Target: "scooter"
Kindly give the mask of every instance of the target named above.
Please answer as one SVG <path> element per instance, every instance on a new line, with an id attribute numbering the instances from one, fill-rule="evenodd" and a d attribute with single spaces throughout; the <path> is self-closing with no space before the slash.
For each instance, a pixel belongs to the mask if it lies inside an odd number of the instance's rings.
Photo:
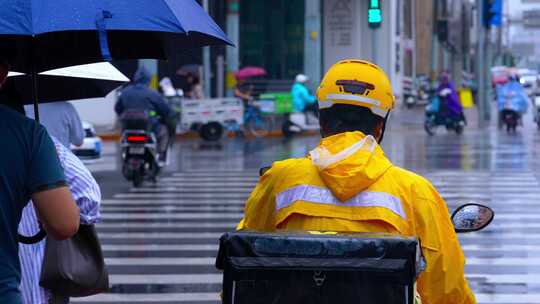
<path id="1" fill-rule="evenodd" d="M 216 267 L 223 271 L 223 294 L 222 299 L 224 304 L 244 304 L 256 302 L 261 304 L 280 303 L 348 304 L 359 303 L 371 304 L 380 303 L 415 303 L 416 294 L 415 285 L 417 277 L 425 270 L 425 263 L 420 246 L 421 241 L 414 237 L 406 237 L 386 234 L 342 233 L 323 231 L 261 233 L 245 231 L 225 233 L 221 238 L 219 250 L 216 261 Z M 471 203 L 458 207 L 451 217 L 455 231 L 459 233 L 478 231 L 489 225 L 495 216 L 493 210 L 481 204 Z"/>
<path id="2" fill-rule="evenodd" d="M 158 142 L 155 134 L 151 130 L 151 126 L 149 116 L 147 112 L 133 111 L 128 111 L 122 115 L 121 122 L 122 120 L 123 128 L 121 139 L 122 158 L 123 162 L 122 171 L 123 175 L 128 181 L 132 181 L 134 187 L 140 187 L 145 178 L 155 182 L 160 171 L 166 162 L 158 162 Z"/>
<path id="3" fill-rule="evenodd" d="M 434 135 L 438 126 L 445 126 L 447 130 L 451 130 L 460 135 L 463 131 L 466 124 L 465 118 L 463 114 L 459 118 L 452 117 L 449 115 L 443 115 L 448 111 L 442 110 L 447 104 L 446 99 L 448 95 L 448 92 L 445 92 L 446 89 L 440 92 L 438 97 L 432 99 L 432 102 L 426 106 L 425 111 L 425 116 L 424 129 L 430 136 Z"/>
<path id="4" fill-rule="evenodd" d="M 290 138 L 295 135 L 300 134 L 307 131 L 315 131 L 320 129 L 318 118 L 311 112 L 303 112 L 299 113 L 290 113 L 287 120 L 282 124 L 282 132 L 285 138 Z"/>
<path id="5" fill-rule="evenodd" d="M 502 110 L 500 114 L 499 114 L 503 124 L 506 125 L 506 129 L 508 133 L 515 133 L 519 122 L 521 118 L 519 113 L 514 110 L 509 108 L 504 108 L 506 109 Z"/>

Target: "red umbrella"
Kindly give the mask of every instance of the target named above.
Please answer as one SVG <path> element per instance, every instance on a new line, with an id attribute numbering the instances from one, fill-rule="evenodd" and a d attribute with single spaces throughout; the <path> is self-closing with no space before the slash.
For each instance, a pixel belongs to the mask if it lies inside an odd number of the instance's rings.
<path id="1" fill-rule="evenodd" d="M 234 76 L 238 79 L 244 79 L 252 77 L 265 76 L 267 73 L 265 69 L 260 67 L 251 66 L 247 66 L 234 73 Z"/>

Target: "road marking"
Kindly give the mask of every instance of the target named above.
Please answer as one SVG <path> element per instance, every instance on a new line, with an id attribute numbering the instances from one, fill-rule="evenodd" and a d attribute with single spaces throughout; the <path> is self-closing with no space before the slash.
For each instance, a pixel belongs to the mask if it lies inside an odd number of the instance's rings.
<path id="1" fill-rule="evenodd" d="M 512 293 L 505 294 L 501 293 L 490 294 L 480 293 L 475 294 L 476 299 L 479 304 L 486 303 L 500 304 L 504 303 L 527 304 L 540 304 L 540 293 L 527 293 L 529 294 L 518 293 L 520 294 Z"/>
<path id="2" fill-rule="evenodd" d="M 180 232 L 168 233 L 158 232 L 154 233 L 125 232 L 121 233 L 99 233 L 99 237 L 102 239 L 160 239 L 212 239 L 217 242 L 223 233 L 201 232 L 203 233 L 197 232 L 182 233 Z"/>
<path id="3" fill-rule="evenodd" d="M 139 275 L 133 274 L 135 275 L 110 275 L 109 278 L 111 284 L 148 284 L 148 282 L 152 282 L 152 284 L 222 284 L 222 274 L 189 274 L 181 275 L 183 274 L 165 275 L 155 275 L 151 274 Z"/>
<path id="4" fill-rule="evenodd" d="M 231 205 L 238 204 L 245 205 L 245 199 L 227 200 L 216 199 L 210 200 L 195 200 L 191 199 L 187 200 L 183 199 L 171 199 L 149 200 L 120 199 L 107 199 L 102 201 L 102 206 L 117 205 L 128 205 L 126 204 L 135 205 L 188 205 Z"/>
<path id="5" fill-rule="evenodd" d="M 143 266 L 172 265 L 177 266 L 199 266 L 203 265 L 206 266 L 210 266 L 215 264 L 216 258 L 190 258 L 186 257 L 178 258 L 166 258 L 162 257 L 156 258 L 150 258 L 147 257 L 143 258 L 105 258 L 105 264 L 109 266 L 120 266 L 124 265 Z"/>
<path id="6" fill-rule="evenodd" d="M 495 284 L 540 284 L 539 278 L 538 274 L 516 274 L 518 275 L 512 274 L 470 274 L 466 275 L 467 279 L 484 283 Z"/>
<path id="7" fill-rule="evenodd" d="M 117 207 L 103 206 L 100 208 L 101 212 L 127 212 L 140 211 L 144 212 L 153 211 L 173 212 L 205 211 L 232 211 L 241 212 L 245 209 L 243 204 L 238 204 L 235 206 L 220 206 L 216 205 L 206 206 L 203 205 L 199 206 L 172 206 L 170 205 L 166 206 L 152 207 L 154 208 L 135 206 L 127 206 Z"/>
<path id="8" fill-rule="evenodd" d="M 506 245 L 502 246 L 496 243 L 489 245 L 467 244 L 461 246 L 464 251 L 475 250 L 488 252 L 492 250 L 500 251 L 515 252 L 539 251 L 540 251 L 540 245 Z"/>
<path id="9" fill-rule="evenodd" d="M 243 214 L 239 213 L 220 213 L 214 212 L 212 213 L 188 213 L 172 214 L 152 213 L 136 214 L 114 213 L 106 213 L 102 214 L 102 219 L 115 219 L 119 220 L 132 219 L 143 219 L 141 220 L 150 219 L 201 219 L 199 220 L 208 219 L 238 219 L 242 218 Z M 193 224 L 196 225 L 196 223 Z"/>
<path id="10" fill-rule="evenodd" d="M 214 187 L 203 188 L 187 187 L 171 187 L 169 188 L 134 188 L 130 189 L 130 193 L 164 193 L 162 192 L 171 193 L 206 193 L 204 194 L 213 193 L 211 194 L 217 193 L 221 194 L 222 193 L 243 193 L 248 194 L 252 191 L 252 187 L 235 188 L 231 187 L 220 187 L 222 188 Z"/>
<path id="11" fill-rule="evenodd" d="M 160 179 L 161 180 L 171 182 L 182 182 L 180 183 L 188 182 L 195 183 L 195 182 L 199 183 L 204 182 L 219 182 L 223 181 L 228 182 L 247 182 L 256 183 L 258 180 L 258 178 L 244 177 L 169 177 Z"/>
<path id="12" fill-rule="evenodd" d="M 151 302 L 170 303 L 195 302 L 220 301 L 219 293 L 170 293 L 138 294 L 125 294 L 106 293 L 84 298 L 77 298 L 71 299 L 73 303 L 97 302 L 116 303 L 146 303 Z"/>
<path id="13" fill-rule="evenodd" d="M 117 245 L 113 245 L 103 244 L 101 248 L 105 251 L 216 251 L 217 253 L 218 248 L 218 244 L 184 244 L 180 245 L 160 244 L 146 244 L 142 245 L 138 244 L 134 245 L 127 244 Z"/>
<path id="14" fill-rule="evenodd" d="M 499 266 L 503 265 L 514 266 L 525 266 L 540 265 L 540 258 L 530 258 L 525 258 L 466 258 L 466 265 L 488 265 Z"/>
<path id="15" fill-rule="evenodd" d="M 118 194 L 114 195 L 114 199 L 115 198 L 154 199 L 168 198 L 169 199 L 179 198 L 186 199 L 214 199 L 218 200 L 222 198 L 229 199 L 247 199 L 250 193 L 244 193 L 240 194 L 234 193 L 206 193 L 200 192 L 202 193 L 181 194 L 183 193 L 126 193 Z"/>

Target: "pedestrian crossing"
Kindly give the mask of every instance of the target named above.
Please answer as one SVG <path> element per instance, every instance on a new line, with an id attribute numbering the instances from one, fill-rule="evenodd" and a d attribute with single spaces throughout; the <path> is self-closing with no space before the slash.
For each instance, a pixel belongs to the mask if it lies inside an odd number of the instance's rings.
<path id="1" fill-rule="evenodd" d="M 258 179 L 257 170 L 251 171 L 195 172 L 176 173 L 160 179 L 159 183 L 117 193 L 102 202 L 102 222 L 97 226 L 107 264 L 110 271 L 111 290 L 107 293 L 85 298 L 72 299 L 72 303 L 114 304 L 127 303 L 218 303 L 221 286 L 221 274 L 215 270 L 214 265 L 220 234 L 232 230 L 241 218 L 245 201 Z M 540 200 L 540 185 L 533 172 L 488 172 L 438 171 L 425 174 L 447 201 L 450 212 L 459 205 L 471 201 L 481 202 L 492 207 L 496 213 L 495 221 L 485 231 L 460 235 L 460 240 L 467 257 L 466 274 L 479 303 L 540 303 L 540 209 L 536 208 Z"/>

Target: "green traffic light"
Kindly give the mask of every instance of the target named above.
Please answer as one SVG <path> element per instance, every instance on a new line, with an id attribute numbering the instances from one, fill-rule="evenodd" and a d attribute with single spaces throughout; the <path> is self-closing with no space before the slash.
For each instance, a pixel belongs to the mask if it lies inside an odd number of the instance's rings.
<path id="1" fill-rule="evenodd" d="M 373 24 L 380 24 L 382 21 L 382 13 L 380 9 L 369 9 L 368 12 L 368 23 Z"/>

